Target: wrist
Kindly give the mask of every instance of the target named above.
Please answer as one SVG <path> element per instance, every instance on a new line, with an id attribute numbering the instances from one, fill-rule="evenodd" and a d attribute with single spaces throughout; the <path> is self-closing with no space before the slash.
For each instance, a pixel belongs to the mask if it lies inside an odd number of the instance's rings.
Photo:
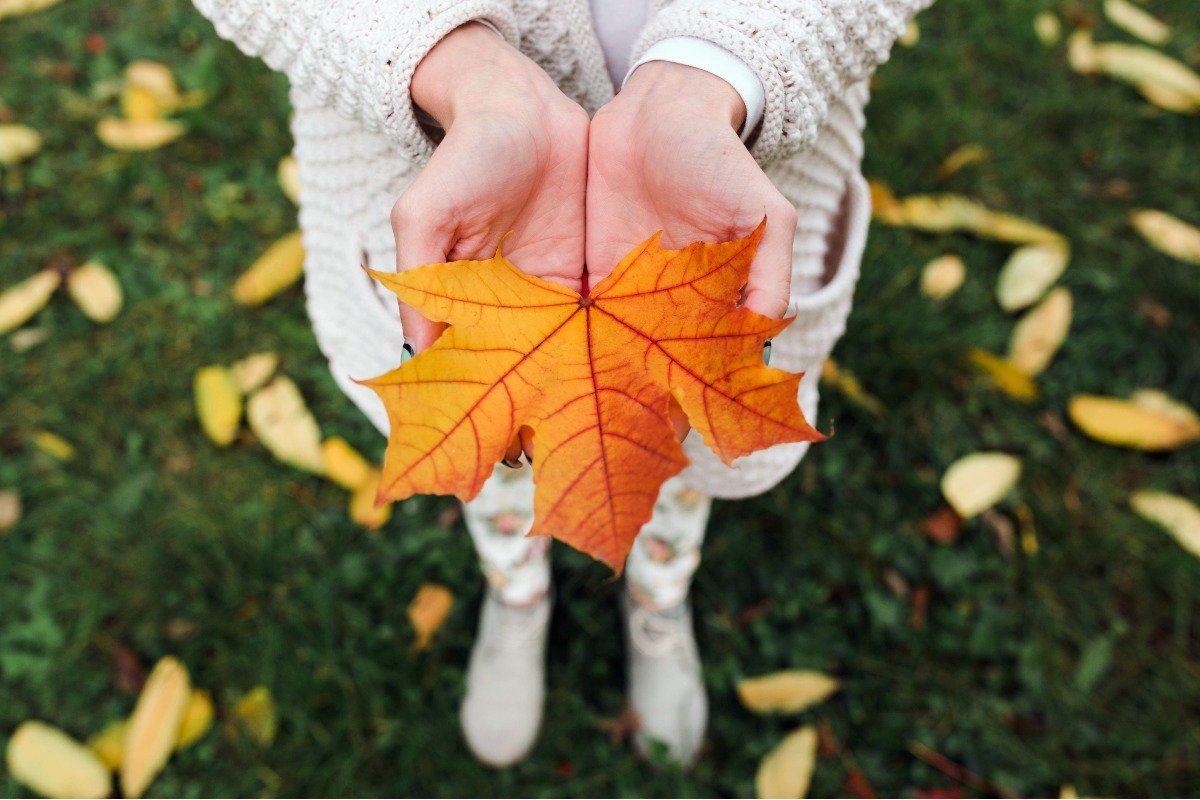
<path id="1" fill-rule="evenodd" d="M 740 131 L 745 121 L 747 110 L 743 98 L 731 84 L 719 77 L 701 69 L 669 61 L 651 61 L 638 66 L 629 77 L 618 95 L 642 107 L 662 111 L 674 109 L 695 117 L 728 123 L 736 133 Z"/>

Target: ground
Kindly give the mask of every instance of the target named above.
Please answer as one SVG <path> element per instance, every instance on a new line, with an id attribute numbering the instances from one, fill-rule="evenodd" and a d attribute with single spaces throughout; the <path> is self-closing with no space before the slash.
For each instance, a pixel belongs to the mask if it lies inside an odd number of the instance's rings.
<path id="1" fill-rule="evenodd" d="M 50 340 L 19 355 L 0 339 L 0 487 L 20 490 L 26 516 L 0 543 L 0 748 L 19 721 L 41 717 L 82 738 L 131 709 L 132 698 L 116 687 L 112 654 L 118 644 L 148 662 L 175 653 L 217 698 L 221 722 L 206 739 L 172 759 L 151 793 L 184 796 L 333 795 L 751 795 L 757 760 L 797 723 L 816 722 L 842 750 L 819 759 L 812 794 L 827 797 L 870 785 L 881 796 L 979 792 L 916 757 L 927 746 L 1009 793 L 1055 796 L 1065 783 L 1091 795 L 1189 795 L 1200 785 L 1200 563 L 1128 509 L 1128 491 L 1145 486 L 1192 494 L 1200 487 L 1200 448 L 1154 457 L 1090 442 L 1063 419 L 1073 393 L 1123 394 L 1146 385 L 1200 404 L 1200 271 L 1150 250 L 1127 225 L 1128 210 L 1147 205 L 1200 221 L 1200 121 L 1153 111 L 1124 85 L 1071 72 L 1061 46 L 1046 48 L 1033 35 L 1033 15 L 1049 9 L 1072 25 L 1092 20 L 1101 39 L 1124 39 L 1090 2 L 945 0 L 923 15 L 917 46 L 899 49 L 874 80 L 864 171 L 902 192 L 953 190 L 1048 224 L 1071 239 L 1073 258 L 1062 282 L 1076 297 L 1075 326 L 1031 405 L 1000 395 L 962 359 L 970 345 L 1003 351 L 1011 325 L 991 294 L 1009 246 L 873 225 L 850 329 L 835 354 L 887 407 L 876 418 L 827 389 L 817 424 L 834 432 L 781 487 L 742 504 L 718 503 L 694 592 L 712 716 L 707 750 L 691 774 L 645 763 L 601 728 L 623 708 L 623 659 L 613 582 L 606 569 L 560 547 L 545 732 L 528 762 L 500 773 L 475 765 L 461 741 L 456 712 L 482 588 L 467 536 L 446 498 L 410 499 L 383 531 L 368 534 L 347 521 L 343 490 L 273 462 L 248 436 L 226 451 L 210 445 L 195 422 L 190 387 L 194 368 L 274 347 L 328 434 L 340 434 L 375 457 L 383 443 L 335 386 L 317 350 L 296 289 L 255 311 L 233 305 L 227 288 L 265 244 L 295 227 L 296 210 L 276 187 L 275 164 L 290 148 L 285 80 L 223 43 L 185 0 L 126 3 L 73 0 L 47 12 L 0 23 L 0 94 L 10 117 L 44 132 L 45 150 L 24 166 L 0 172 L 0 287 L 44 265 L 98 257 L 118 272 L 129 302 L 115 323 L 97 327 L 60 297 L 36 320 Z M 92 134 L 96 118 L 112 105 L 94 92 L 136 57 L 162 60 L 212 100 L 185 115 L 188 136 L 147 155 L 110 152 Z M 920 524 L 941 505 L 937 478 L 956 457 L 983 447 L 1018 454 L 1025 474 L 992 522 L 971 520 L 953 545 L 930 542 Z M 758 718 L 740 707 L 733 690 L 739 678 L 787 667 L 817 668 L 844 678 L 842 692 L 800 718 Z M 431 650 L 414 654 L 404 606 L 425 581 L 451 586 L 458 602 Z M 281 731 L 271 747 L 257 748 L 228 723 L 231 702 L 257 684 L 268 686 L 280 707 Z M 940 305 L 918 294 L 919 267 L 941 252 L 959 252 L 969 267 L 964 289 Z M 1200 34 L 1191 0 L 1151 0 L 1152 10 L 1178 27 L 1167 51 L 1196 65 Z M 935 168 L 955 146 L 982 143 L 992 157 L 943 181 Z M 77 447 L 75 460 L 60 464 L 29 444 L 36 429 L 55 431 Z M 1036 550 L 1004 531 L 1024 519 L 1036 533 Z M 0 795 L 24 791 L 0 771 Z"/>

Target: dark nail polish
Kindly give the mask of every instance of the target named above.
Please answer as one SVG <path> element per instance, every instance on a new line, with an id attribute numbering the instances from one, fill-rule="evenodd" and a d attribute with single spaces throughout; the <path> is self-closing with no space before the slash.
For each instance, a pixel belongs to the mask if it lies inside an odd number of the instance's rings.
<path id="1" fill-rule="evenodd" d="M 411 344 L 405 342 L 403 345 L 401 359 L 401 364 L 407 363 L 415 354 Z"/>
<path id="2" fill-rule="evenodd" d="M 763 346 L 763 360 L 765 365 L 769 365 L 771 356 L 772 348 L 773 345 L 771 340 L 767 340 Z"/>
<path id="3" fill-rule="evenodd" d="M 519 459 L 509 459 L 507 458 L 502 460 L 501 464 L 502 463 L 506 466 L 512 469 L 520 469 L 523 465 Z"/>

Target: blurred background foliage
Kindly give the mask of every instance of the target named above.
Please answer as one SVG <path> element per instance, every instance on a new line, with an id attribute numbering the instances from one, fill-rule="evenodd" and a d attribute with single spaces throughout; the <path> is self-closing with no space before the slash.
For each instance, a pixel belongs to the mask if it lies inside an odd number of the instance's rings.
<path id="1" fill-rule="evenodd" d="M 101 259 L 119 275 L 128 303 L 114 323 L 98 327 L 67 302 L 53 302 L 36 320 L 49 340 L 21 354 L 0 339 L 0 487 L 20 490 L 26 514 L 0 541 L 0 745 L 22 719 L 44 718 L 83 739 L 131 708 L 113 654 L 178 655 L 218 702 L 218 729 L 173 760 L 151 790 L 158 795 L 751 795 L 756 762 L 797 721 L 749 715 L 732 691 L 738 678 L 787 667 L 817 668 L 844 678 L 844 691 L 806 715 L 824 734 L 812 794 L 973 795 L 980 792 L 913 755 L 930 747 L 1007 793 L 1055 796 L 1065 783 L 1093 795 L 1191 795 L 1200 782 L 1200 565 L 1159 530 L 1130 513 L 1127 495 L 1142 486 L 1195 495 L 1200 484 L 1200 449 L 1153 456 L 1092 443 L 1063 421 L 1067 398 L 1079 392 L 1120 395 L 1146 385 L 1200 405 L 1200 270 L 1153 251 L 1129 229 L 1128 210 L 1147 205 L 1200 221 L 1200 122 L 1152 109 L 1126 86 L 1072 73 L 1062 47 L 1039 44 L 1031 22 L 1043 10 L 1117 40 L 1095 5 L 1079 0 L 943 0 L 920 18 L 921 38 L 879 71 L 869 112 L 865 172 L 900 192 L 955 191 L 1044 223 L 1069 237 L 1074 255 L 1062 282 L 1075 294 L 1074 328 L 1031 406 L 1002 396 L 962 359 L 969 345 L 1002 352 L 1012 324 L 992 298 L 996 276 L 1011 247 L 874 225 L 850 329 L 835 354 L 887 407 L 877 418 L 826 390 L 818 425 L 837 434 L 773 492 L 740 504 L 718 503 L 694 597 L 713 715 L 707 753 L 690 775 L 646 764 L 606 732 L 623 707 L 623 660 L 613 582 L 604 568 L 558 547 L 548 720 L 531 760 L 499 774 L 473 763 L 458 735 L 457 709 L 481 588 L 473 551 L 449 499 L 420 497 L 401 504 L 388 527 L 369 534 L 347 520 L 343 490 L 275 463 L 256 445 L 217 451 L 199 431 L 190 386 L 195 368 L 275 348 L 324 428 L 377 458 L 384 444 L 332 383 L 295 290 L 254 311 L 233 305 L 227 288 L 264 246 L 296 226 L 296 208 L 279 192 L 275 165 L 290 149 L 286 80 L 222 42 L 185 0 L 122 3 L 74 0 L 38 14 L 0 22 L 0 110 L 44 135 L 43 151 L 21 166 L 0 170 L 0 287 L 48 265 Z M 153 153 L 115 153 L 96 140 L 94 122 L 114 107 L 95 90 L 144 57 L 170 64 L 183 87 L 211 94 L 205 106 L 181 114 L 188 135 Z M 1025 463 L 1020 487 L 997 515 L 969 522 L 951 545 L 930 541 L 921 525 L 941 505 L 937 480 L 951 461 L 977 448 L 1011 451 Z M 404 606 L 425 581 L 451 586 L 458 602 L 431 650 L 414 654 Z M 231 702 L 260 683 L 272 690 L 282 719 L 277 741 L 261 749 L 227 723 Z M 1167 51 L 1194 66 L 1200 59 L 1200 32 L 1194 0 L 1151 0 L 1152 10 L 1175 28 Z M 922 264 L 947 251 L 966 260 L 966 285 L 939 305 L 916 291 Z M 991 159 L 941 180 L 936 167 L 956 146 L 981 143 Z M 77 448 L 74 460 L 59 463 L 30 444 L 37 429 L 57 432 Z M 1037 547 L 1012 537 L 1023 519 Z M 24 791 L 0 772 L 0 795 Z"/>

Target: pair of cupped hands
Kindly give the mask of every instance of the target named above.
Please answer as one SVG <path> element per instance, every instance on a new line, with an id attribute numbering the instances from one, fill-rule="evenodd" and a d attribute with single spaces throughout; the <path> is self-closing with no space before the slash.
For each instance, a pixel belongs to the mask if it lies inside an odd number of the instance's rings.
<path id="1" fill-rule="evenodd" d="M 418 65 L 410 85 L 413 102 L 442 126 L 446 134 L 423 169 L 393 206 L 392 217 L 399 271 L 431 263 L 490 257 L 503 236 L 505 257 L 522 270 L 580 291 L 585 279 L 594 288 L 632 248 L 659 230 L 665 247 L 680 247 L 695 241 L 727 241 L 750 233 L 766 216 L 767 225 L 746 286 L 745 306 L 762 314 L 782 318 L 789 301 L 795 210 L 755 162 L 738 135 L 746 112 L 741 96 L 726 81 L 699 69 L 667 62 L 649 62 L 637 68 L 618 94 L 591 118 L 538 66 L 488 27 L 470 22 L 446 35 Z M 417 353 L 431 345 L 442 329 L 403 304 L 400 310 L 407 344 Z M 514 442 L 510 458 L 530 448 Z"/>

